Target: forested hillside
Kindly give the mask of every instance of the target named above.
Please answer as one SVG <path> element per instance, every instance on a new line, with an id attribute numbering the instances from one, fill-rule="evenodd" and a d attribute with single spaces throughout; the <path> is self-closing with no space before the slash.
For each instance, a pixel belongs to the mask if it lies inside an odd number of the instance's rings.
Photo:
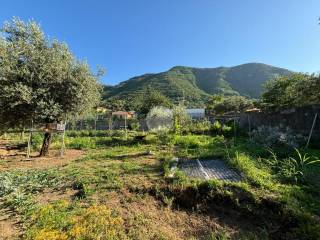
<path id="1" fill-rule="evenodd" d="M 242 95 L 255 98 L 260 96 L 263 84 L 268 80 L 280 75 L 287 75 L 291 73 L 289 70 L 259 63 L 250 63 L 231 67 L 205 68 L 198 68 L 179 66 L 174 67 L 165 72 L 154 74 L 147 74 L 135 77 L 121 83 L 115 86 L 105 86 L 104 91 L 104 99 L 121 99 L 127 101 L 131 101 L 139 95 L 144 94 L 149 89 L 156 89 L 175 102 L 184 100 L 188 106 L 197 107 L 203 106 L 211 94 L 238 95 Z"/>

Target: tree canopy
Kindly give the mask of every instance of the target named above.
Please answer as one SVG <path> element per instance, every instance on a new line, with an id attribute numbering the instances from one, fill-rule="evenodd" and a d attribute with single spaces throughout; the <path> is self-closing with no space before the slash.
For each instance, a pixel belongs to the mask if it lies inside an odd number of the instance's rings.
<path id="1" fill-rule="evenodd" d="M 313 104 L 320 104 L 320 76 L 315 74 L 311 75 L 301 73 L 297 73 L 288 76 L 284 76 L 278 77 L 267 82 L 265 86 L 265 90 L 262 96 L 262 105 L 266 107 L 295 107 Z"/>
<path id="2" fill-rule="evenodd" d="M 154 107 L 162 106 L 163 107 L 169 108 L 173 106 L 172 102 L 165 96 L 158 91 L 157 90 L 147 89 L 147 91 L 145 95 L 143 96 L 138 96 L 138 99 L 135 100 L 136 107 L 135 107 L 138 113 L 142 115 L 146 116 L 150 110 Z"/>
<path id="3" fill-rule="evenodd" d="M 229 96 L 217 95 L 213 95 L 211 99 L 208 102 L 206 107 L 206 111 L 210 114 L 217 115 L 219 115 L 231 112 L 240 112 L 248 108 L 253 106 L 253 102 L 249 99 L 242 96 Z"/>
<path id="4" fill-rule="evenodd" d="M 37 23 L 33 21 L 25 22 L 15 18 L 11 21 L 5 23 L 1 29 L 2 35 L 0 42 L 0 123 L 1 127 L 15 127 L 27 124 L 28 126 L 31 119 L 39 123 L 60 121 L 69 115 L 83 114 L 88 110 L 97 105 L 100 100 L 100 85 L 97 80 L 98 76 L 92 73 L 87 63 L 77 60 L 68 48 L 66 44 L 58 41 L 48 39 Z"/>

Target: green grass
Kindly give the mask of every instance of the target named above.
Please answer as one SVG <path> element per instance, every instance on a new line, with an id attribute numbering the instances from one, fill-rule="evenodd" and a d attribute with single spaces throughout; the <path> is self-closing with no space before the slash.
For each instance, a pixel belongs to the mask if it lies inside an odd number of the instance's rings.
<path id="1" fill-rule="evenodd" d="M 242 173 L 244 177 L 244 182 L 233 187 L 231 183 L 219 184 L 215 181 L 209 181 L 205 182 L 187 179 L 185 175 L 178 171 L 174 180 L 170 179 L 170 182 L 181 187 L 178 195 L 184 194 L 185 188 L 191 188 L 194 193 L 187 193 L 195 196 L 204 195 L 205 201 L 209 199 L 216 199 L 215 194 L 220 193 L 219 199 L 233 202 L 234 206 L 239 202 L 238 211 L 248 210 L 247 214 L 258 214 L 263 222 L 263 219 L 274 224 L 285 224 L 279 220 L 279 212 L 288 217 L 287 222 L 294 220 L 289 230 L 283 230 L 289 239 L 296 238 L 304 238 L 307 236 L 311 239 L 316 239 L 320 237 L 319 233 L 320 225 L 316 219 L 320 212 L 320 192 L 317 186 L 319 182 L 319 172 L 315 173 L 319 167 L 318 162 L 311 162 L 315 164 L 300 164 L 303 159 L 311 160 L 307 157 L 297 155 L 294 149 L 287 153 L 278 152 L 279 156 L 278 160 L 281 167 L 276 170 L 270 165 L 273 156 L 270 150 L 252 144 L 245 139 L 238 139 L 238 144 L 234 146 L 233 141 L 219 137 L 195 136 L 176 136 L 176 145 L 178 146 L 177 155 L 184 158 L 223 158 L 229 165 Z M 285 168 L 285 163 L 288 159 L 296 163 L 298 169 L 303 169 L 304 182 L 293 181 L 289 182 L 282 174 Z M 163 166 L 167 176 L 172 163 L 171 157 L 163 158 Z M 319 158 L 320 154 L 320 150 L 308 150 L 307 152 L 315 159 Z M 252 200 L 248 202 L 240 199 L 244 196 L 248 194 L 252 196 Z M 203 198 L 194 200 L 193 206 L 198 206 L 199 202 L 203 203 Z M 170 194 L 174 194 L 178 190 L 173 190 Z M 269 207 L 265 206 L 268 201 L 270 205 Z M 205 187 L 204 183 L 211 187 Z M 306 152 L 304 149 L 300 152 Z"/>
<path id="2" fill-rule="evenodd" d="M 106 233 L 105 239 L 172 239 L 172 230 L 167 231 L 158 227 L 159 223 L 146 214 L 150 211 L 159 211 L 155 215 L 173 214 L 185 211 L 190 217 L 199 216 L 220 216 L 223 222 L 227 215 L 234 216 L 235 225 L 242 221 L 249 227 L 242 228 L 243 224 L 236 225 L 236 232 L 232 233 L 226 228 L 201 233 L 202 239 L 276 239 L 282 234 L 286 239 L 318 239 L 320 231 L 318 217 L 320 213 L 319 165 L 305 166 L 304 181 L 289 181 L 281 175 L 281 167 L 288 158 L 298 158 L 294 151 L 284 154 L 276 152 L 279 168 L 272 165 L 273 155 L 269 150 L 253 145 L 244 138 L 238 138 L 235 147 L 233 140 L 219 136 L 196 135 L 170 136 L 172 142 L 168 145 L 160 145 L 156 135 L 148 135 L 146 141 L 139 143 L 135 142 L 132 136 L 96 136 L 66 136 L 66 147 L 86 150 L 86 156 L 63 167 L 41 170 L 13 170 L 0 173 L 0 197 L 2 205 L 8 207 L 21 216 L 25 232 L 24 239 L 96 239 L 99 234 Z M 243 174 L 244 178 L 240 184 L 213 180 L 206 181 L 190 179 L 178 170 L 174 178 L 168 178 L 173 156 L 193 159 L 202 158 L 223 159 L 232 167 Z M 62 189 L 74 189 L 77 193 L 76 197 L 43 204 L 37 203 L 36 199 L 46 188 L 56 192 Z M 139 214 L 133 210 L 138 205 L 146 202 L 151 196 L 157 200 L 156 210 L 149 209 L 139 210 Z M 320 150 L 300 151 L 316 158 L 320 156 Z M 143 153 L 151 150 L 155 155 L 144 157 Z M 189 238 L 198 239 L 199 235 L 190 232 Z M 53 146 L 58 146 L 58 141 L 54 139 Z M 228 220 L 222 223 L 228 227 Z M 149 200 L 148 204 L 154 201 Z"/>

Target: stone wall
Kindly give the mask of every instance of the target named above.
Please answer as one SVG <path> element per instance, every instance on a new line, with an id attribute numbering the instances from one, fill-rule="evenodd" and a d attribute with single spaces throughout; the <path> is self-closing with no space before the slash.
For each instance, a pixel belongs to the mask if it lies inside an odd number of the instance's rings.
<path id="1" fill-rule="evenodd" d="M 249 122 L 252 130 L 260 126 L 264 125 L 266 126 L 279 127 L 280 129 L 291 128 L 294 132 L 308 136 L 316 113 L 318 114 L 314 128 L 313 137 L 320 139 L 320 105 L 314 105 L 310 106 L 296 108 L 284 109 L 275 111 L 263 112 L 253 112 L 243 113 L 240 115 L 239 126 L 249 131 Z"/>

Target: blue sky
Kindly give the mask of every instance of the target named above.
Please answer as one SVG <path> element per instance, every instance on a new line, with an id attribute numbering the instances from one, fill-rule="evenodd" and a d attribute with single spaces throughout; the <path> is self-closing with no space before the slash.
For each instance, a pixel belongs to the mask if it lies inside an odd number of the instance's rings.
<path id="1" fill-rule="evenodd" d="M 176 65 L 204 67 L 230 66 L 250 62 L 261 62 L 297 71 L 310 72 L 320 71 L 320 26 L 317 21 L 320 16 L 320 0 L 314 0 L 303 1 L 299 0 L 180 0 L 71 0 L 2 0 L 0 6 L 0 23 L 17 16 L 24 20 L 33 19 L 40 23 L 47 35 L 66 42 L 77 57 L 88 61 L 94 71 L 98 65 L 103 67 L 108 71 L 102 82 L 108 84 L 114 84 L 134 76 L 148 73 L 164 71 Z"/>

